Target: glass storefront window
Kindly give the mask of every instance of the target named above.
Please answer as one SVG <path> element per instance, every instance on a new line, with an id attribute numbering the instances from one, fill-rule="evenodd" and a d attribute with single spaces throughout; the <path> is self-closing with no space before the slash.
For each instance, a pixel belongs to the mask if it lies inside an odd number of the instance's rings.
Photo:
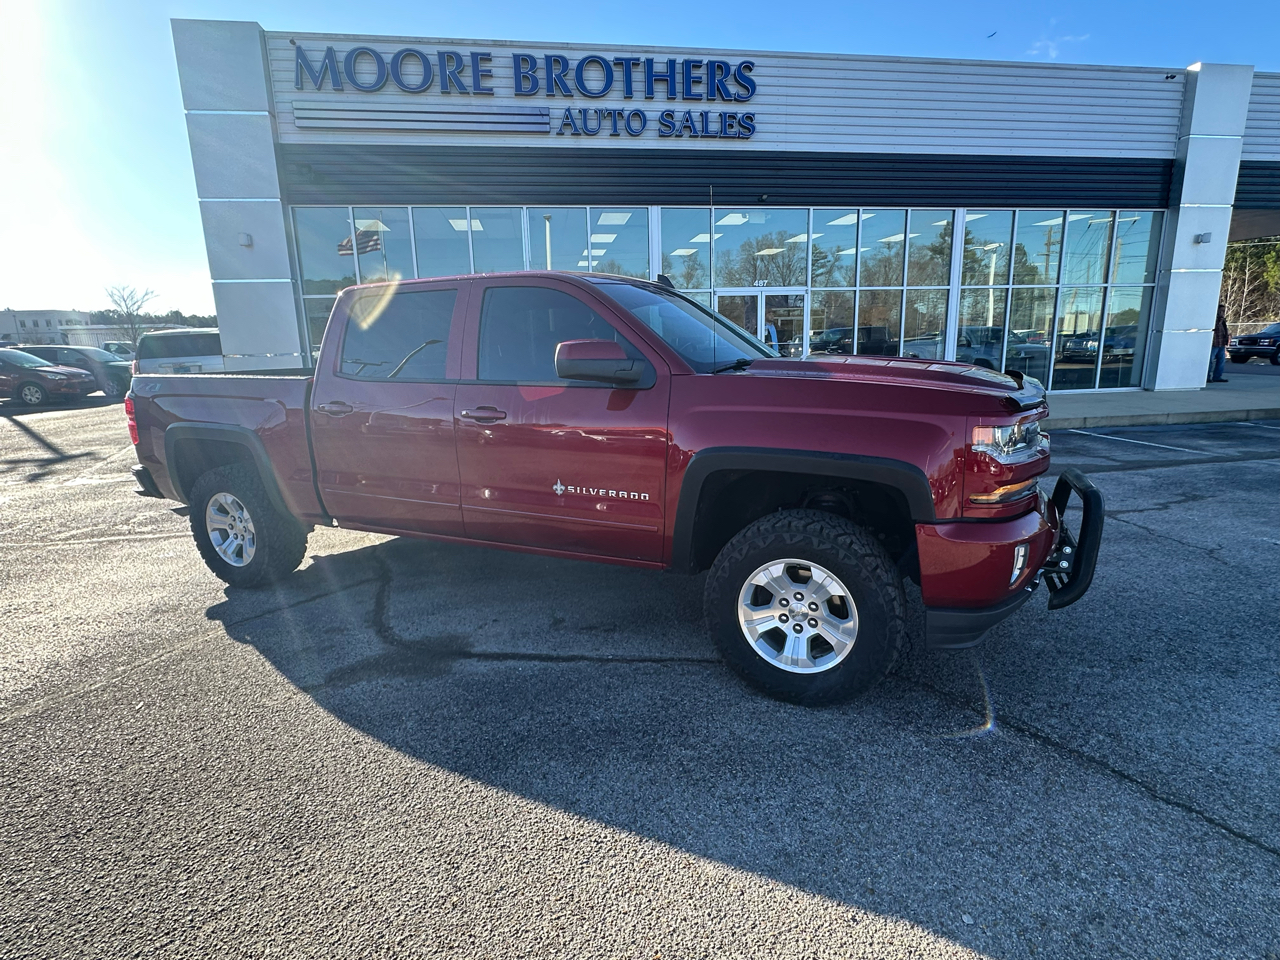
<path id="1" fill-rule="evenodd" d="M 1106 326 L 1101 348 L 1101 368 L 1099 387 L 1131 387 L 1140 385 L 1154 287 L 1113 287 L 1108 297 Z"/>
<path id="2" fill-rule="evenodd" d="M 846 209 L 826 210 L 815 209 L 812 214 L 813 232 L 810 238 L 812 253 L 812 286 L 817 287 L 852 287 L 856 285 L 857 276 L 859 211 Z"/>
<path id="3" fill-rule="evenodd" d="M 1013 290 L 1010 305 L 1009 330 L 1003 370 L 1016 370 L 1047 385 L 1050 366 L 1049 358 L 1057 291 L 1057 287 L 1018 287 Z"/>
<path id="4" fill-rule="evenodd" d="M 649 279 L 649 236 L 647 208 L 603 208 L 593 207 L 590 211 L 591 224 L 589 240 L 591 269 L 596 272 L 645 279 Z"/>
<path id="5" fill-rule="evenodd" d="M 401 207 L 357 207 L 353 210 L 356 230 L 355 238 L 361 283 L 415 278 L 408 209 Z"/>
<path id="6" fill-rule="evenodd" d="M 902 286 L 904 276 L 904 266 L 906 215 L 905 210 L 873 210 L 863 212 L 861 216 L 862 225 L 860 241 L 860 282 L 862 287 L 881 287 Z"/>
<path id="7" fill-rule="evenodd" d="M 808 209 L 745 208 L 741 210 L 717 208 L 714 212 L 714 285 L 719 287 L 784 286 L 804 286 L 807 282 L 808 231 Z"/>
<path id="8" fill-rule="evenodd" d="M 942 359 L 944 354 L 943 335 L 946 321 L 948 290 L 919 290 L 907 289 L 905 298 L 903 346 L 901 356 L 935 359 Z"/>
<path id="9" fill-rule="evenodd" d="M 471 272 L 471 264 L 466 207 L 419 207 L 412 210 L 413 225 L 417 259 L 417 275 L 422 278 L 440 277 L 467 274 Z"/>
<path id="10" fill-rule="evenodd" d="M 525 264 L 522 207 L 471 207 L 471 238 L 475 273 L 487 273 L 525 270 Z"/>
<path id="11" fill-rule="evenodd" d="M 528 211 L 529 235 L 529 263 L 532 270 L 560 270 L 582 272 L 589 271 L 592 251 L 587 246 L 587 217 L 585 208 L 548 208 L 530 207 Z"/>
<path id="12" fill-rule="evenodd" d="M 1110 238 L 1113 215 L 1112 211 L 1070 211 L 1067 216 L 1067 223 L 1062 280 L 1062 284 L 1097 284 L 1105 282 L 1110 246 Z"/>
<path id="13" fill-rule="evenodd" d="M 668 276 L 676 287 L 682 290 L 710 287 L 711 222 L 710 209 L 663 208 L 661 212 L 661 274 Z"/>
<path id="14" fill-rule="evenodd" d="M 810 335 L 809 348 L 810 354 L 851 354 L 855 352 L 854 343 L 856 294 L 851 291 L 819 291 L 814 293 L 810 313 Z"/>
<path id="15" fill-rule="evenodd" d="M 962 285 L 994 285 L 1008 283 L 1012 244 L 1013 211 L 971 210 L 966 213 L 962 275 Z"/>
<path id="16" fill-rule="evenodd" d="M 303 299 L 306 323 L 313 363 L 319 350 L 328 319 L 335 301 L 334 297 L 313 298 L 309 297 Z"/>
<path id="17" fill-rule="evenodd" d="M 956 360 L 993 369 L 1001 369 L 1004 339 L 1007 290 L 1002 288 L 964 288 L 961 293 L 959 313 L 959 325 Z"/>
<path id="18" fill-rule="evenodd" d="M 753 336 L 757 336 L 759 320 L 759 296 L 754 293 L 744 295 L 721 295 L 717 296 L 716 312 Z"/>
<path id="19" fill-rule="evenodd" d="M 1101 328 L 1103 287 L 1064 287 L 1061 291 L 1059 303 L 1059 317 L 1055 348 L 1052 388 L 1056 390 L 1069 389 L 1088 389 L 1094 386 L 1098 354 L 1098 344 Z"/>
<path id="20" fill-rule="evenodd" d="M 1163 221 L 1163 212 L 1130 212 L 1122 211 L 1117 218 L 1115 236 L 1115 258 L 1110 282 L 1129 284 L 1154 283 L 1156 276 Z"/>
<path id="21" fill-rule="evenodd" d="M 947 286 L 950 282 L 953 210 L 912 210 L 909 219 L 907 280 L 907 286 Z"/>
<path id="22" fill-rule="evenodd" d="M 881 356 L 898 356 L 901 333 L 903 295 L 901 290 L 862 290 L 858 296 L 858 318 L 857 353 Z"/>
<path id="23" fill-rule="evenodd" d="M 778 350 L 782 357 L 799 357 L 803 355 L 804 303 L 804 294 L 765 294 L 763 308 L 763 341 Z"/>
<path id="24" fill-rule="evenodd" d="M 294 209 L 295 230 L 299 255 L 302 289 L 303 294 L 335 294 L 342 289 L 356 283 L 355 260 L 352 249 L 352 233 L 348 207 L 300 207 Z"/>
<path id="25" fill-rule="evenodd" d="M 1057 283 L 1064 217 L 1063 211 L 1031 211 L 1018 211 L 1013 256 L 1013 283 L 1021 285 L 1040 285 Z"/>

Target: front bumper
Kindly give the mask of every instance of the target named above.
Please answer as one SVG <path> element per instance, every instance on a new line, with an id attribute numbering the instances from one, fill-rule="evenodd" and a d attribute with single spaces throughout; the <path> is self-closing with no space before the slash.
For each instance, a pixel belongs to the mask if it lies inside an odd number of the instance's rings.
<path id="1" fill-rule="evenodd" d="M 1231 346 L 1227 348 L 1228 355 L 1232 357 L 1241 356 L 1249 358 L 1258 358 L 1267 359 L 1276 354 L 1280 347 L 1270 345 L 1266 346 L 1252 345 L 1245 346 Z"/>

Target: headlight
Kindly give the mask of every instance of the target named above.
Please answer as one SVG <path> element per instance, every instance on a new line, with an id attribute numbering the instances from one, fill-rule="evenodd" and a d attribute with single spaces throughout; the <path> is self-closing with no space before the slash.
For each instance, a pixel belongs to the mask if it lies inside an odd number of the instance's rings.
<path id="1" fill-rule="evenodd" d="M 1021 463 L 1033 459 L 1049 446 L 1049 437 L 1041 433 L 1039 420 L 1029 420 L 1006 426 L 975 426 L 973 430 L 971 448 L 975 453 L 983 453 L 1006 465 Z"/>
<path id="2" fill-rule="evenodd" d="M 1239 338 L 1231 338 L 1230 343 L 1232 345 L 1238 345 L 1239 343 Z"/>
<path id="3" fill-rule="evenodd" d="M 62 380 L 67 379 L 67 375 L 59 373 L 50 372 L 43 374 L 46 379 L 55 380 Z"/>
<path id="4" fill-rule="evenodd" d="M 1268 339 L 1259 340 L 1259 345 L 1267 346 L 1272 344 L 1274 340 Z"/>

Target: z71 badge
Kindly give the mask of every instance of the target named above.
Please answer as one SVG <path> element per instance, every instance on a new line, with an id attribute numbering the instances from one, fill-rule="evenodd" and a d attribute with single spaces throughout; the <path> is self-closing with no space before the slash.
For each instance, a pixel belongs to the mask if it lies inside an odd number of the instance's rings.
<path id="1" fill-rule="evenodd" d="M 647 501 L 651 498 L 648 494 L 621 490 L 564 485 L 558 478 L 552 488 L 558 497 L 567 493 L 619 499 Z"/>

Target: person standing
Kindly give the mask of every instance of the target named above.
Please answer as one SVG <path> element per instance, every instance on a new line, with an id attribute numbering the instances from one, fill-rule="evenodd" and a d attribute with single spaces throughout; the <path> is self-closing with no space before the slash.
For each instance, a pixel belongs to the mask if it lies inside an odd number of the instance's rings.
<path id="1" fill-rule="evenodd" d="M 1230 334 L 1226 322 L 1226 307 L 1221 301 L 1217 308 L 1210 361 L 1209 382 L 1220 383 L 1229 382 L 1223 375 L 1226 356 L 1226 347 L 1230 340 Z"/>

